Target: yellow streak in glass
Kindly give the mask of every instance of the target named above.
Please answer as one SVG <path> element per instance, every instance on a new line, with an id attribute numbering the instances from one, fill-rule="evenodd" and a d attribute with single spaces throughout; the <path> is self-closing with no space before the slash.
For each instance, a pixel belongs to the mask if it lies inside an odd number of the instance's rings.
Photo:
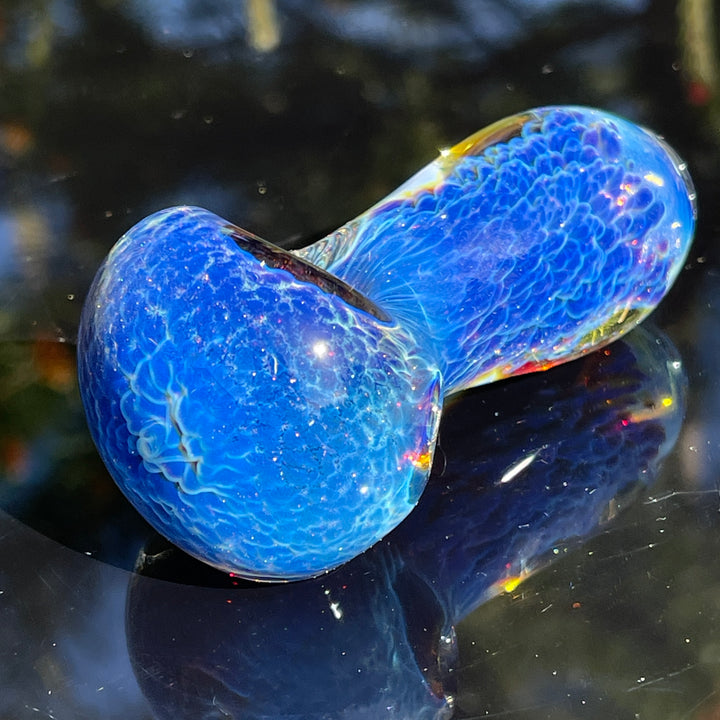
<path id="1" fill-rule="evenodd" d="M 508 593 L 512 592 L 520 585 L 524 578 L 517 576 L 518 577 L 507 578 L 503 585 L 503 590 Z"/>
<path id="2" fill-rule="evenodd" d="M 535 116 L 531 113 L 526 113 L 505 118 L 475 133 L 441 154 L 440 162 L 456 163 L 459 158 L 480 155 L 493 145 L 506 142 L 515 137 L 519 137 L 525 124 Z"/>

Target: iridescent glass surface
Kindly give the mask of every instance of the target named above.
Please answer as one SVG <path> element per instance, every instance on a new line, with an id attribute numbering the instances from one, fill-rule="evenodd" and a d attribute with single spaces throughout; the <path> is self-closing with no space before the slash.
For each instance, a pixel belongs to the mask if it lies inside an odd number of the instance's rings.
<path id="1" fill-rule="evenodd" d="M 297 254 L 287 252 L 203 209 L 184 206 L 156 212 L 129 230 L 112 249 L 97 274 L 84 305 L 78 340 L 79 382 L 90 430 L 107 468 L 129 500 L 157 530 L 192 555 L 224 571 L 259 580 L 290 580 L 318 576 L 369 549 L 410 514 L 428 481 L 444 399 L 470 387 L 550 368 L 614 341 L 646 317 L 666 295 L 687 259 L 695 227 L 695 191 L 685 165 L 657 136 L 625 120 L 594 109 L 554 105 L 500 120 L 447 150 L 366 212 Z"/>
<path id="2" fill-rule="evenodd" d="M 700 2 L 533 3 L 319 2 L 254 0 L 246 2 L 96 3 L 7 1 L 0 9 L 0 662 L 0 718 L 300 717 L 305 718 L 713 718 L 719 711 L 720 522 L 718 518 L 718 237 L 718 56 L 711 4 Z M 398 529 L 358 559 L 317 580 L 259 587 L 206 568 L 158 538 L 117 490 L 87 434 L 75 373 L 75 344 L 81 305 L 97 267 L 118 236 L 159 207 L 200 205 L 289 250 L 310 245 L 371 206 L 462 136 L 527 108 L 562 104 L 602 107 L 661 134 L 687 162 L 697 189 L 699 212 L 695 244 L 669 295 L 645 326 L 599 352 L 569 365 L 457 394 L 443 411 L 431 477 L 423 500 Z"/>

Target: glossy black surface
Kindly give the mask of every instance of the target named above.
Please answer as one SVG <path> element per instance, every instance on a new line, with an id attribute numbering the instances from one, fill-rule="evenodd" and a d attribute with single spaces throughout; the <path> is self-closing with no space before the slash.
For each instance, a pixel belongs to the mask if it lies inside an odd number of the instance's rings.
<path id="1" fill-rule="evenodd" d="M 603 3 L 401 2 L 87 2 L 6 1 L 0 13 L 0 718 L 123 718 L 204 717 L 398 718 L 441 715 L 450 704 L 456 718 L 714 718 L 720 711 L 720 484 L 720 385 L 717 371 L 720 289 L 717 198 L 720 179 L 717 20 L 707 15 L 713 3 L 620 1 Z M 536 105 L 578 102 L 618 112 L 662 134 L 688 162 L 698 192 L 699 227 L 688 265 L 652 320 L 677 351 L 687 382 L 685 422 L 662 428 L 666 414 L 630 413 L 649 433 L 594 466 L 619 483 L 624 472 L 637 479 L 579 531 L 580 511 L 560 492 L 549 524 L 555 535 L 594 535 L 584 542 L 555 537 L 537 572 L 515 586 L 516 560 L 543 546 L 517 546 L 525 523 L 513 516 L 547 511 L 547 493 L 498 494 L 494 510 L 482 503 L 475 530 L 464 519 L 473 506 L 447 478 L 503 477 L 517 459 L 576 441 L 603 424 L 579 428 L 572 405 L 556 399 L 590 372 L 582 365 L 470 393 L 447 410 L 436 467 L 437 505 L 427 501 L 399 535 L 318 584 L 252 588 L 199 568 L 158 541 L 119 494 L 92 447 L 77 398 L 73 344 L 80 304 L 101 258 L 121 233 L 152 210 L 182 202 L 202 205 L 287 248 L 306 244 L 357 214 L 454 141 L 499 118 Z M 645 444 L 668 454 L 658 472 L 641 451 Z M 460 535 L 465 554 L 443 553 L 448 537 Z M 535 436 L 524 433 L 527 416 L 536 418 Z"/>

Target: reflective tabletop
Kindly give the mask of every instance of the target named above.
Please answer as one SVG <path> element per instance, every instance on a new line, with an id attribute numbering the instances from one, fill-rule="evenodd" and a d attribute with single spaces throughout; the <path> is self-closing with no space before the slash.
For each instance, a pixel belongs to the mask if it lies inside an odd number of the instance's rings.
<path id="1" fill-rule="evenodd" d="M 0 718 L 79 718 L 506 719 L 632 718 L 709 720 L 720 715 L 720 378 L 716 370 L 720 333 L 720 220 L 715 199 L 720 189 L 720 81 L 717 14 L 703 0 L 583 2 L 405 2 L 273 0 L 144 2 L 6 1 L 0 9 Z M 96 270 L 115 240 L 147 214 L 171 205 L 200 205 L 285 248 L 303 248 L 354 217 L 456 141 L 509 114 L 549 104 L 581 104 L 613 111 L 662 135 L 687 162 L 697 190 L 699 214 L 695 243 L 674 287 L 648 321 L 617 342 L 566 365 L 462 392 L 445 403 L 430 482 L 411 516 L 370 550 L 327 575 L 292 583 L 255 583 L 211 569 L 183 554 L 148 526 L 113 484 L 89 436 L 77 386 L 76 345 L 80 309 Z"/>

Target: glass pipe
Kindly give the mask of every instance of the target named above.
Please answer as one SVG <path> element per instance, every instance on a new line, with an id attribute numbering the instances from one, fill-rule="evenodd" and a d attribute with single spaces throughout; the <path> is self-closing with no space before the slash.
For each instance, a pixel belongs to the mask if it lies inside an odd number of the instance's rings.
<path id="1" fill-rule="evenodd" d="M 174 207 L 147 217 L 120 239 L 99 270 L 84 307 L 78 341 L 80 387 L 93 438 L 114 479 L 133 504 L 156 529 L 187 552 L 221 569 L 255 579 L 299 579 L 334 568 L 375 544 L 412 511 L 430 473 L 443 399 L 463 388 L 556 365 L 615 339 L 645 318 L 665 294 L 684 263 L 694 229 L 695 197 L 685 166 L 661 139 L 629 122 L 594 109 L 549 106 L 504 119 L 451 148 L 375 206 L 313 246 L 295 253 L 280 249 L 203 209 Z"/>
<path id="2" fill-rule="evenodd" d="M 435 469 L 415 512 L 382 542 L 330 575 L 294 585 L 256 587 L 208 570 L 160 542 L 147 547 L 129 584 L 126 619 L 128 647 L 138 681 L 158 718 L 241 717 L 245 720 L 280 718 L 404 718 L 438 720 L 452 716 L 454 697 L 462 708 L 462 686 L 456 688 L 457 669 L 468 661 L 460 655 L 453 629 L 482 602 L 514 588 L 527 577 L 609 525 L 611 519 L 656 480 L 662 462 L 678 439 L 685 408 L 685 378 L 677 351 L 663 336 L 641 328 L 616 344 L 562 368 L 459 397 L 443 415 L 443 470 Z M 483 693 L 482 685 L 470 689 L 472 694 Z M 567 702 L 562 681 L 557 688 Z"/>

